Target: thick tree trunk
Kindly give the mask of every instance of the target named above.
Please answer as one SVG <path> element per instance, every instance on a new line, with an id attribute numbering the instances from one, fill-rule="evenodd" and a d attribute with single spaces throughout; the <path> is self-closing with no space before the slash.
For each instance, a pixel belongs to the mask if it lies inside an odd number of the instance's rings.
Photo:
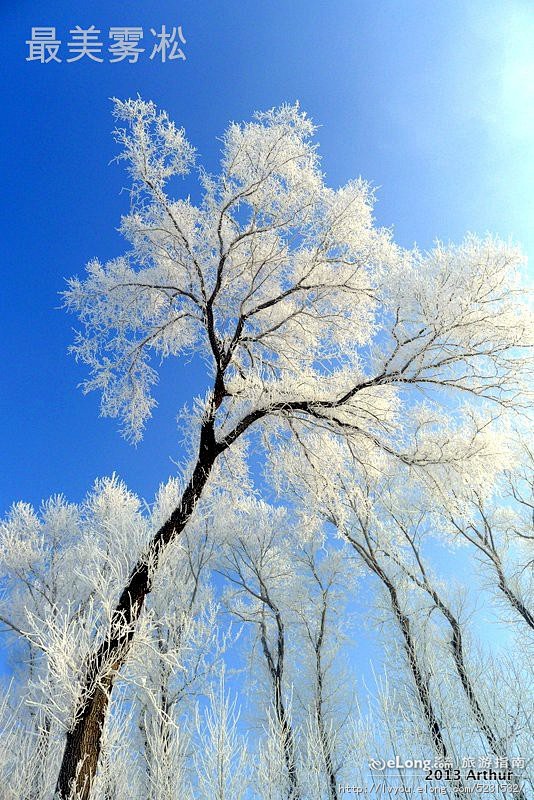
<path id="1" fill-rule="evenodd" d="M 85 704 L 83 710 L 74 727 L 68 732 L 65 749 L 58 781 L 58 791 L 61 798 L 69 798 L 75 791 L 76 800 L 88 800 L 96 771 L 100 754 L 102 729 L 107 711 L 111 681 L 109 679 L 107 688 L 97 687 L 90 698 Z"/>
<path id="2" fill-rule="evenodd" d="M 135 566 L 115 608 L 107 638 L 91 656 L 86 666 L 83 705 L 76 710 L 75 723 L 68 733 L 56 790 L 61 800 L 69 800 L 75 792 L 76 800 L 89 800 L 100 753 L 103 728 L 114 678 L 124 663 L 129 651 L 135 628 L 147 596 L 151 589 L 151 576 L 157 565 L 162 552 L 173 539 L 181 533 L 191 516 L 206 484 L 215 461 L 223 448 L 216 443 L 212 422 L 206 422 L 201 429 L 199 455 L 191 478 L 184 491 L 180 503 L 170 517 L 156 533 L 145 556 Z"/>

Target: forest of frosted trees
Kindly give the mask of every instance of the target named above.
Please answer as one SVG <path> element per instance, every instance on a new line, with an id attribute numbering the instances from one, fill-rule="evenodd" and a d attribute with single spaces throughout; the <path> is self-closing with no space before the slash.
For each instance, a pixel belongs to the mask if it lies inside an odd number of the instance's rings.
<path id="1" fill-rule="evenodd" d="M 470 236 L 458 245 L 438 243 L 429 252 L 402 248 L 373 219 L 373 190 L 360 178 L 334 190 L 325 185 L 311 121 L 297 106 L 282 106 L 227 128 L 217 175 L 203 170 L 186 135 L 149 101 L 115 101 L 116 138 L 131 179 L 131 205 L 120 226 L 129 248 L 120 259 L 90 262 L 84 277 L 70 279 L 63 303 L 78 318 L 73 353 L 89 370 L 83 389 L 100 393 L 102 414 L 118 418 L 125 438 L 139 442 L 156 402 L 158 369 L 166 358 L 180 359 L 179 381 L 187 386 L 191 359 L 203 366 L 206 391 L 179 410 L 184 459 L 154 498 L 140 498 L 115 475 L 97 480 L 79 504 L 58 493 L 37 508 L 16 502 L 0 524 L 0 628 L 11 671 L 0 707 L 0 800 L 333 800 L 365 788 L 380 795 L 411 794 L 424 784 L 450 798 L 462 798 L 484 783 L 492 798 L 532 798 L 532 670 L 533 458 L 529 443 L 531 402 L 529 348 L 534 343 L 524 281 L 525 261 L 519 249 L 495 238 Z M 199 202 L 174 197 L 177 177 L 197 172 L 201 195 Z M 425 762 L 419 769 L 376 763 L 395 759 Z"/>

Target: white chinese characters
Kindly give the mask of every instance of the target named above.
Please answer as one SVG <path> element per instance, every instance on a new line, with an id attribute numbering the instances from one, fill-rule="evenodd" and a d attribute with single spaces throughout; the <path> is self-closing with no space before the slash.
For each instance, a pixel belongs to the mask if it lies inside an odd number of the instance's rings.
<path id="1" fill-rule="evenodd" d="M 42 63 L 56 62 L 61 63 L 64 59 L 68 63 L 86 61 L 116 63 L 120 62 L 137 63 L 142 54 L 149 53 L 148 60 L 164 63 L 168 61 L 186 61 L 186 55 L 182 47 L 186 42 L 182 27 L 161 25 L 159 29 L 149 28 L 149 47 L 139 46 L 144 39 L 144 29 L 139 26 L 109 27 L 107 38 L 101 29 L 93 25 L 85 28 L 77 24 L 69 30 L 69 39 L 64 42 L 57 38 L 55 26 L 31 27 L 31 39 L 25 40 L 29 50 L 25 61 L 36 61 Z M 59 54 L 61 46 L 69 57 L 62 59 Z"/>
<path id="2" fill-rule="evenodd" d="M 113 57 L 110 59 L 110 63 L 127 60 L 131 63 L 137 63 L 140 54 L 144 52 L 144 48 L 139 47 L 139 43 L 143 36 L 143 29 L 140 27 L 114 27 L 109 29 L 109 38 L 114 40 L 114 44 L 110 45 L 109 50 Z"/>
<path id="3" fill-rule="evenodd" d="M 185 45 L 186 41 L 183 35 L 181 27 L 173 28 L 170 33 L 166 31 L 166 27 L 164 24 L 158 34 L 155 29 L 151 28 L 151 34 L 160 40 L 158 44 L 155 44 L 150 56 L 151 60 L 159 54 L 162 61 L 180 59 L 185 60 L 185 55 L 179 46 L 179 42 Z M 178 36 L 178 41 L 175 40 Z"/>
<path id="4" fill-rule="evenodd" d="M 56 31 L 55 27 L 32 27 L 31 32 L 31 40 L 27 40 L 26 43 L 29 47 L 29 55 L 25 60 L 32 61 L 39 61 L 42 63 L 47 63 L 51 61 L 55 61 L 60 62 L 61 60 L 57 55 L 61 42 L 56 39 Z"/>
<path id="5" fill-rule="evenodd" d="M 73 57 L 67 59 L 67 63 L 77 61 L 85 57 L 102 64 L 103 60 L 100 56 L 104 44 L 98 38 L 101 31 L 92 25 L 87 29 L 82 29 L 79 25 L 69 31 L 73 39 L 68 42 L 68 47 Z"/>

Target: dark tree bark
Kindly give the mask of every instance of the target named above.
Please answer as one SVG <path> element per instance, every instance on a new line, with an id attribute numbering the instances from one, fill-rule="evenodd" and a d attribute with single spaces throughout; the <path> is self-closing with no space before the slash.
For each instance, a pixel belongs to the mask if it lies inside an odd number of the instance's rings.
<path id="1" fill-rule="evenodd" d="M 105 640 L 91 656 L 86 664 L 84 684 L 85 699 L 82 706 L 76 710 L 74 726 L 68 731 L 56 789 L 60 800 L 68 800 L 75 791 L 77 800 L 89 800 L 101 750 L 102 733 L 114 680 L 127 657 L 135 629 L 147 596 L 151 590 L 151 574 L 156 568 L 162 552 L 183 530 L 190 518 L 205 486 L 217 457 L 226 448 L 215 441 L 213 421 L 203 423 L 201 431 L 199 453 L 191 478 L 184 491 L 180 503 L 169 518 L 156 533 L 145 556 L 135 566 L 113 612 L 109 633 Z"/>
<path id="2" fill-rule="evenodd" d="M 476 526 L 472 526 L 472 531 L 468 533 L 466 528 L 459 523 L 451 515 L 450 520 L 455 529 L 469 542 L 477 548 L 488 560 L 496 572 L 498 588 L 510 604 L 530 628 L 534 630 L 534 615 L 512 588 L 509 583 L 505 574 L 501 557 L 493 533 L 491 522 L 484 510 L 482 500 L 477 496 L 478 502 L 477 507 L 482 519 L 481 531 Z M 516 501 L 522 502 L 518 496 L 514 494 Z"/>
<path id="3" fill-rule="evenodd" d="M 429 583 L 425 572 L 423 572 L 424 578 L 423 586 L 447 621 L 452 631 L 451 646 L 455 667 L 471 711 L 476 721 L 488 742 L 492 752 L 500 758 L 507 758 L 506 750 L 488 721 L 478 698 L 465 661 L 462 629 L 459 620 Z M 518 793 L 518 800 L 527 800 L 521 788 Z M 520 783 L 515 777 L 513 782 Z"/>
<path id="4" fill-rule="evenodd" d="M 207 304 L 206 313 L 208 333 L 216 364 L 212 413 L 201 426 L 199 454 L 190 480 L 177 507 L 169 518 L 156 533 L 145 556 L 135 566 L 114 610 L 108 636 L 88 660 L 85 669 L 83 705 L 75 711 L 73 726 L 68 732 L 56 789 L 60 800 L 69 800 L 73 791 L 77 792 L 80 800 L 89 800 L 91 788 L 98 764 L 101 747 L 102 732 L 115 676 L 127 658 L 136 625 L 142 611 L 145 600 L 151 589 L 149 563 L 155 571 L 162 552 L 183 530 L 189 520 L 202 493 L 217 457 L 228 448 L 254 424 L 270 414 L 300 412 L 316 416 L 315 405 L 333 407 L 341 405 L 360 390 L 380 383 L 383 376 L 357 385 L 345 395 L 329 404 L 324 401 L 314 405 L 307 401 L 277 402 L 267 408 L 255 410 L 245 415 L 221 441 L 217 441 L 215 435 L 215 415 L 225 396 L 224 372 L 230 360 L 235 341 L 222 353 L 214 328 L 212 305 L 218 288 L 224 259 L 219 264 L 217 285 Z M 296 786 L 296 770 L 291 771 L 292 785 Z"/>
<path id="5" fill-rule="evenodd" d="M 330 800 L 337 800 L 337 783 L 332 754 L 331 742 L 326 729 L 324 717 L 323 679 L 324 675 L 322 660 L 322 650 L 325 636 L 327 607 L 327 593 L 323 588 L 320 621 L 318 635 L 314 644 L 316 680 L 316 689 L 315 708 L 320 741 L 324 759 L 327 776 L 329 796 Z"/>
<path id="6" fill-rule="evenodd" d="M 367 546 L 365 547 L 346 533 L 346 538 L 372 572 L 379 578 L 389 595 L 391 608 L 394 618 L 402 635 L 403 647 L 407 657 L 407 662 L 426 725 L 437 753 L 444 758 L 448 758 L 448 750 L 444 737 L 441 724 L 434 708 L 430 691 L 429 680 L 420 662 L 414 637 L 409 617 L 404 612 L 395 585 L 377 559 L 372 543 L 363 525 L 362 530 Z M 452 783 L 452 790 L 457 798 L 463 797 L 460 784 L 456 781 Z"/>
<path id="7" fill-rule="evenodd" d="M 478 699 L 475 688 L 470 676 L 464 653 L 464 645 L 462 627 L 458 618 L 436 590 L 430 581 L 418 548 L 413 538 L 405 527 L 396 520 L 397 524 L 404 534 L 410 545 L 420 572 L 420 577 L 410 569 L 397 557 L 393 554 L 388 554 L 410 580 L 430 597 L 436 607 L 445 618 L 451 630 L 451 638 L 450 642 L 455 668 L 472 714 L 489 744 L 491 751 L 500 758 L 507 758 L 507 754 L 504 746 L 488 720 Z M 527 800 L 521 788 L 518 793 L 519 800 Z M 504 575 L 499 571 L 500 582 L 505 583 Z M 514 777 L 513 781 L 519 784 L 518 780 Z"/>
<path id="8" fill-rule="evenodd" d="M 409 667 L 415 684 L 416 690 L 431 737 L 437 751 L 443 758 L 448 758 L 448 749 L 444 740 L 442 728 L 434 709 L 430 692 L 428 679 L 425 675 L 419 663 L 415 641 L 412 633 L 410 621 L 407 615 L 402 611 L 397 592 L 393 584 L 384 573 L 384 583 L 390 596 L 392 610 L 402 634 Z M 460 798 L 464 797 L 460 782 L 452 781 L 452 789 L 456 797 Z"/>
<path id="9" fill-rule="evenodd" d="M 264 585 L 262 585 L 262 600 L 271 610 L 275 618 L 276 624 L 276 654 L 274 658 L 269 647 L 266 627 L 264 621 L 261 622 L 261 642 L 273 688 L 275 714 L 281 731 L 283 754 L 289 782 L 288 800 L 300 800 L 300 794 L 296 764 L 296 758 L 294 732 L 283 701 L 283 676 L 285 652 L 285 631 L 280 611 L 270 598 Z"/>
<path id="10" fill-rule="evenodd" d="M 500 562 L 495 559 L 493 560 L 498 576 L 498 586 L 501 591 L 515 610 L 519 613 L 529 627 L 534 629 L 534 616 L 517 595 L 513 591 L 510 587 L 507 581 L 503 570 L 500 564 Z"/>
<path id="11" fill-rule="evenodd" d="M 389 594 L 393 613 L 402 635 L 409 668 L 413 678 L 416 690 L 431 737 L 435 747 L 439 754 L 446 758 L 448 753 L 441 728 L 431 700 L 428 680 L 420 666 L 409 617 L 402 611 L 397 592 L 390 580 L 386 577 L 384 582 Z"/>

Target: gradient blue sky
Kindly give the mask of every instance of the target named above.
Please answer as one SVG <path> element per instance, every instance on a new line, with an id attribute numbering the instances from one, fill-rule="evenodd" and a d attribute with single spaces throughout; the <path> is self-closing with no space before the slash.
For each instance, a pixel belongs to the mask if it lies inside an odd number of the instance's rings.
<path id="1" fill-rule="evenodd" d="M 3 189 L 1 224 L 2 274 L 0 303 L 2 334 L 0 514 L 19 498 L 36 503 L 51 493 L 64 492 L 71 501 L 80 499 L 96 477 L 117 471 L 133 489 L 150 500 L 157 485 L 172 472 L 181 452 L 175 419 L 178 408 L 198 384 L 198 371 L 166 366 L 157 396 L 160 403 L 143 442 L 134 449 L 119 437 L 116 421 L 98 418 L 98 396 L 83 397 L 76 385 L 86 374 L 66 352 L 77 320 L 58 309 L 65 278 L 82 271 L 93 255 L 105 261 L 125 248 L 116 229 L 129 201 L 119 190 L 128 183 L 121 165 L 108 164 L 114 155 L 110 97 L 141 95 L 162 105 L 184 127 L 208 168 L 215 169 L 219 137 L 229 119 L 248 119 L 253 111 L 296 99 L 321 127 L 318 136 L 327 179 L 334 187 L 359 174 L 379 187 L 376 213 L 379 223 L 393 227 L 400 244 L 429 246 L 434 238 L 458 240 L 468 231 L 511 237 L 533 253 L 534 11 L 531 0 L 331 0 L 207 1 L 64 2 L 19 0 L 1 5 L 2 55 L 0 158 Z M 141 25 L 145 28 L 182 25 L 187 61 L 156 63 L 143 56 L 138 64 L 26 62 L 31 26 L 54 26 L 64 42 L 71 27 L 93 24 L 106 36 L 109 26 Z"/>

